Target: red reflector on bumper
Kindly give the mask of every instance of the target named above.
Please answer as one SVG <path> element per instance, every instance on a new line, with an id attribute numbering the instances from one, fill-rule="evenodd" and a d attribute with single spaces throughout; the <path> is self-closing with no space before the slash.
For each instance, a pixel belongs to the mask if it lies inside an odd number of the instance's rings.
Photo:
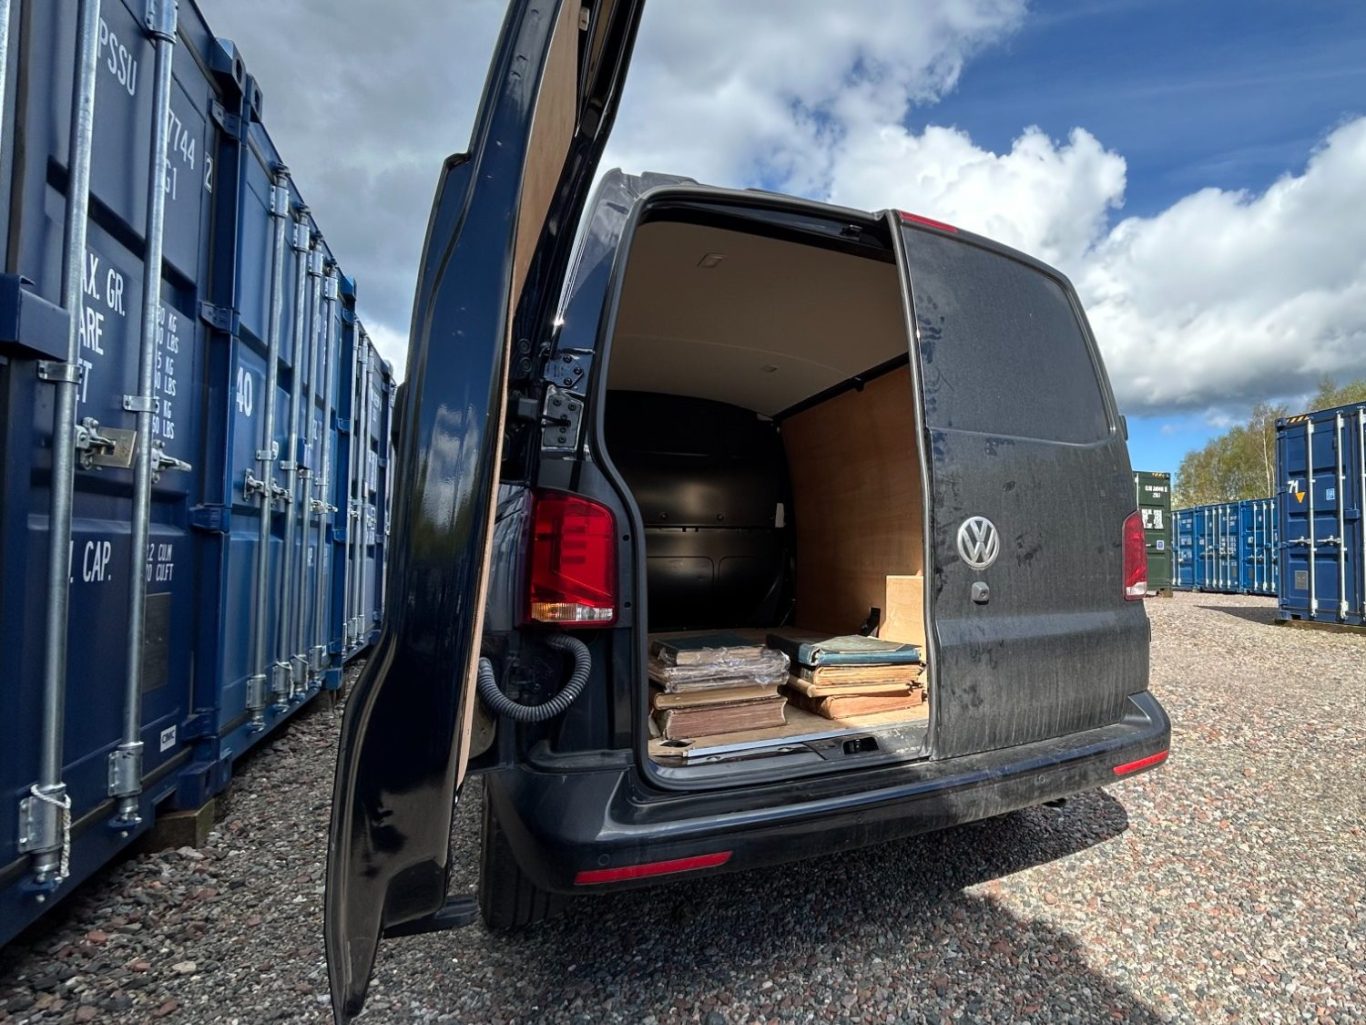
<path id="1" fill-rule="evenodd" d="M 1135 761 L 1115 766 L 1112 771 L 1117 775 L 1125 775 L 1160 764 L 1167 759 L 1169 751 L 1165 750 Z"/>
<path id="2" fill-rule="evenodd" d="M 618 882 L 716 867 L 727 863 L 733 854 L 729 850 L 703 855 L 620 867 L 579 871 L 575 876 L 574 885 L 587 885 Z"/>

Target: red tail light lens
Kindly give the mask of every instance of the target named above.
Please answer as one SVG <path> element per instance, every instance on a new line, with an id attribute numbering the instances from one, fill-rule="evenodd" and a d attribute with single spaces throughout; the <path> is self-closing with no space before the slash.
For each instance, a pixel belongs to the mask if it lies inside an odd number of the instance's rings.
<path id="1" fill-rule="evenodd" d="M 564 493 L 542 493 L 535 499 L 531 545 L 528 617 L 533 621 L 585 627 L 612 625 L 616 617 L 615 521 L 610 509 L 598 503 Z"/>
<path id="2" fill-rule="evenodd" d="M 1140 600 L 1145 596 L 1147 589 L 1147 562 L 1146 545 L 1142 520 L 1140 514 L 1136 511 L 1126 518 L 1123 529 L 1123 564 L 1124 598 L 1128 600 Z"/>

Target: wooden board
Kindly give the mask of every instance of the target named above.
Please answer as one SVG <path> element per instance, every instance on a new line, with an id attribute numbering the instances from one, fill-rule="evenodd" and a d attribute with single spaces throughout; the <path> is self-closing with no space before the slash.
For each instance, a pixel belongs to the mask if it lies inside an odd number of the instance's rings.
<path id="1" fill-rule="evenodd" d="M 848 391 L 782 422 L 782 432 L 793 487 L 796 542 L 796 624 L 804 628 L 840 633 L 856 632 L 873 606 L 887 614 L 887 577 L 923 574 L 922 489 L 914 423 L 912 386 L 908 368 L 899 368 L 871 381 L 860 391 Z M 923 641 L 923 637 L 891 637 L 895 640 Z"/>
<path id="2" fill-rule="evenodd" d="M 924 577 L 920 575 L 888 575 L 885 582 L 884 622 L 880 635 L 887 639 L 914 643 L 920 646 L 923 652 L 926 645 L 924 609 Z"/>

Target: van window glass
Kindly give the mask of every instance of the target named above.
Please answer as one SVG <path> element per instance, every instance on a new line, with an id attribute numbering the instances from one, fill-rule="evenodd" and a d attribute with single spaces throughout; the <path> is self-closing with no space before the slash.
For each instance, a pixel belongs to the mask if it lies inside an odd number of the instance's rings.
<path id="1" fill-rule="evenodd" d="M 915 312 L 920 331 L 926 420 L 931 427 L 1078 443 L 1104 439 L 1109 429 L 1096 367 L 1066 291 L 1055 279 L 1010 257 L 963 241 L 913 229 L 905 229 Z"/>

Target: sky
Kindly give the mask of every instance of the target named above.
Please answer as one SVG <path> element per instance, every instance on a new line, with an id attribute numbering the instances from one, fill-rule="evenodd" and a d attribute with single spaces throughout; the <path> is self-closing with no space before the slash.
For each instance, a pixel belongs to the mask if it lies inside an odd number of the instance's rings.
<path id="1" fill-rule="evenodd" d="M 1183 454 L 1244 416 L 1259 399 L 1300 403 L 1322 379 L 1366 376 L 1366 42 L 1366 5 L 1354 0 L 1071 0 L 1066 5 L 1008 0 L 650 0 L 646 10 L 617 125 L 602 166 L 681 173 L 722 186 L 757 186 L 868 209 L 905 208 L 980 232 L 1036 255 L 1070 275 L 1085 305 L 1129 429 L 1135 467 L 1175 470 Z M 264 120 L 344 269 L 358 279 L 360 313 L 383 352 L 401 369 L 416 270 L 434 185 L 444 156 L 465 149 L 504 4 L 501 0 L 387 0 L 380 18 L 370 0 L 199 0 L 214 31 L 235 41 L 265 93 Z"/>

